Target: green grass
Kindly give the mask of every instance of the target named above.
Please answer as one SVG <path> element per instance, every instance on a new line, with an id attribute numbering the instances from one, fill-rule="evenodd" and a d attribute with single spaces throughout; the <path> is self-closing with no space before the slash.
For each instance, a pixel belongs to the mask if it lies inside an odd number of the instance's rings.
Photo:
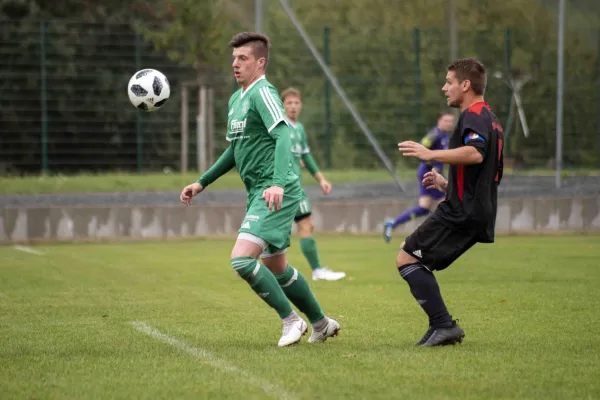
<path id="1" fill-rule="evenodd" d="M 184 186 L 197 180 L 199 176 L 197 173 L 180 174 L 176 173 L 167 174 L 154 173 L 150 174 L 111 174 L 60 176 L 1 177 L 0 178 L 0 194 L 81 193 L 147 191 L 151 192 L 166 191 L 180 191 Z M 388 182 L 392 180 L 389 174 L 382 170 L 347 170 L 343 171 L 331 171 L 325 172 L 328 179 L 334 184 L 358 182 Z M 243 189 L 243 185 L 237 172 L 229 172 L 211 185 L 211 190 L 220 189 L 230 190 Z M 316 185 L 316 182 L 307 172 L 303 178 L 304 185 Z"/>
<path id="2" fill-rule="evenodd" d="M 309 282 L 326 312 L 343 324 L 340 336 L 322 345 L 301 344 L 280 350 L 276 345 L 281 330 L 278 319 L 234 273 L 228 262 L 232 239 L 209 239 L 175 242 L 36 246 L 44 255 L 27 254 L 10 247 L 0 247 L 0 390 L 3 399 L 165 398 L 174 399 L 266 398 L 259 385 L 263 381 L 280 386 L 291 398 L 387 399 L 391 398 L 442 399 L 552 399 L 599 398 L 600 332 L 600 301 L 599 236 L 531 237 L 501 237 L 494 245 L 478 245 L 448 270 L 437 275 L 450 310 L 468 333 L 462 346 L 428 349 L 414 348 L 413 344 L 427 328 L 424 316 L 394 267 L 396 247 L 383 244 L 378 236 L 319 236 L 319 245 L 324 263 L 348 272 L 350 279 L 338 282 Z M 191 355 L 132 328 L 130 321 L 142 321 L 166 335 L 182 342 L 255 377 L 245 379 L 206 359 L 206 354 Z M 290 261 L 308 276 L 309 270 L 295 242 L 290 252 Z"/>
<path id="3" fill-rule="evenodd" d="M 195 173 L 182 174 L 174 173 L 166 174 L 156 173 L 148 174 L 107 174 L 85 175 L 57 175 L 16 177 L 8 176 L 0 177 L 0 194 L 50 194 L 79 193 L 124 192 L 139 191 L 149 192 L 166 191 L 179 191 L 186 185 L 197 180 L 199 175 Z M 386 170 L 381 169 L 377 170 L 333 170 L 324 172 L 327 178 L 334 184 L 339 184 L 361 182 L 392 182 L 392 178 Z M 236 171 L 227 174 L 211 185 L 211 190 L 218 189 L 234 190 L 244 188 Z M 552 176 L 554 171 L 536 169 L 517 172 L 521 175 L 539 175 Z M 574 170 L 565 172 L 564 176 L 573 175 L 600 175 L 600 170 Z M 415 179 L 415 170 L 407 170 L 399 173 L 400 179 Z M 303 178 L 304 185 L 316 185 L 315 180 L 306 172 Z"/>

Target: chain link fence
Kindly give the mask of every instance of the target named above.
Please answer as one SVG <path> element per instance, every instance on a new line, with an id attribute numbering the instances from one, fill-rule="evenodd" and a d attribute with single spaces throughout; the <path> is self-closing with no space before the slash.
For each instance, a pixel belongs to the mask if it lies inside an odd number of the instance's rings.
<path id="1" fill-rule="evenodd" d="M 149 172 L 180 168 L 181 130 L 181 84 L 198 78 L 195 70 L 171 62 L 167 55 L 156 51 L 128 24 L 96 24 L 53 20 L 32 22 L 0 21 L 0 174 L 69 173 L 119 171 Z M 386 153 L 401 169 L 414 167 L 413 161 L 398 157 L 396 143 L 402 139 L 420 139 L 435 122 L 435 115 L 445 109 L 445 99 L 441 91 L 449 56 L 445 30 L 427 27 L 401 28 L 390 38 L 370 38 L 367 30 L 362 34 L 350 32 L 340 24 L 332 23 L 311 35 L 341 84 Z M 481 58 L 489 72 L 486 98 L 502 122 L 508 135 L 506 151 L 509 162 L 520 168 L 552 168 L 555 151 L 556 42 L 537 43 L 529 31 L 513 27 L 484 28 L 459 32 L 459 55 Z M 303 93 L 304 108 L 301 118 L 307 129 L 314 154 L 323 167 L 335 169 L 360 168 L 382 168 L 380 161 L 338 97 L 329 85 L 318 65 L 288 20 L 268 20 L 264 29 L 273 41 L 268 77 L 280 90 L 293 85 Z M 566 168 L 600 168 L 600 31 L 579 32 L 569 41 L 565 68 L 564 157 Z M 171 99 L 161 110 L 151 113 L 138 112 L 128 101 L 126 86 L 132 74 L 141 68 L 155 68 L 166 74 L 172 85 Z M 228 96 L 237 88 L 228 71 L 229 59 L 223 59 L 222 73 L 202 78 L 211 83 L 215 91 L 215 147 L 207 150 L 217 155 L 225 148 L 224 125 Z M 515 110 L 510 108 L 512 92 L 506 83 L 506 77 L 518 77 L 531 76 L 520 92 L 530 135 L 525 139 Z M 194 132 L 198 95 L 191 93 L 189 103 L 190 131 Z M 189 160 L 196 160 L 195 134 L 190 136 Z"/>

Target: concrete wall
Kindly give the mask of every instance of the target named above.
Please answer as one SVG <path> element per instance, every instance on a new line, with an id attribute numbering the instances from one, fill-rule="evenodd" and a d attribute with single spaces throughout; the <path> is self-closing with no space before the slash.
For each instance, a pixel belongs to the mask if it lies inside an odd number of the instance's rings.
<path id="1" fill-rule="evenodd" d="M 36 241 L 64 241 L 83 240 L 165 238 L 218 235 L 234 235 L 244 217 L 244 204 L 237 205 L 175 206 L 144 206 L 68 207 L 4 208 L 0 214 L 0 243 L 10 243 Z M 600 232 L 600 196 L 593 197 L 500 199 L 497 218 L 497 233 L 558 232 L 562 231 L 581 232 Z M 385 218 L 394 216 L 413 203 L 406 201 L 377 200 L 373 201 L 322 202 L 313 204 L 313 216 L 317 231 L 359 233 L 380 232 Z M 410 232 L 423 220 L 417 220 L 406 225 L 398 232 Z"/>

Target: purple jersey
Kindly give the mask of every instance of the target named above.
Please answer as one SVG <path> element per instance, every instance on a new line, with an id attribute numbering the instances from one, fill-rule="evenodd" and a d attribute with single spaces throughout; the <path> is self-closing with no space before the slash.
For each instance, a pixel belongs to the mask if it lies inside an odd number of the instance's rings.
<path id="1" fill-rule="evenodd" d="M 436 126 L 429 131 L 425 137 L 421 140 L 421 144 L 432 150 L 443 150 L 448 149 L 449 139 L 448 133 L 442 131 Z M 436 161 L 432 161 L 430 162 L 422 162 L 419 166 L 419 170 L 426 170 L 428 171 L 434 168 L 440 173 L 443 173 L 443 163 Z"/>

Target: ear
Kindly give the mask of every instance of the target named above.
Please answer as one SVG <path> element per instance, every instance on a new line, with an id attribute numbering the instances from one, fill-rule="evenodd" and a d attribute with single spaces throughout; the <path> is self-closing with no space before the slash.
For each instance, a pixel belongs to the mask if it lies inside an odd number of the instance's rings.
<path id="1" fill-rule="evenodd" d="M 264 68 L 266 63 L 266 59 L 263 57 L 261 57 L 258 61 L 260 66 Z"/>
<path id="2" fill-rule="evenodd" d="M 461 83 L 462 91 L 465 92 L 467 91 L 471 88 L 471 84 L 470 80 L 466 79 Z"/>

